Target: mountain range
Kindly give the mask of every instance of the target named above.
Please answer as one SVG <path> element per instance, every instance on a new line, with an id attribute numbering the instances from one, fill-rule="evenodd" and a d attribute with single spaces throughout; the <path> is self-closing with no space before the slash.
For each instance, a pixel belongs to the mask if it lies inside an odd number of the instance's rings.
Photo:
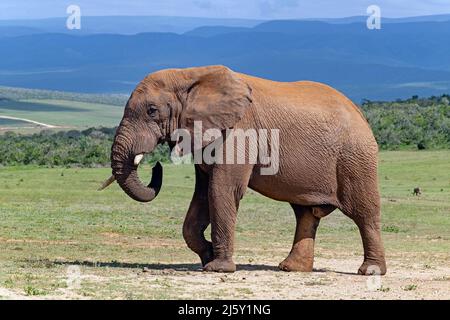
<path id="1" fill-rule="evenodd" d="M 92 17 L 83 18 L 82 30 L 72 32 L 65 29 L 65 19 L 60 18 L 41 20 L 0 20 L 0 85 L 81 92 L 129 93 L 146 74 L 164 68 L 197 66 L 215 64 L 227 65 L 233 70 L 280 81 L 312 80 L 327 83 L 339 89 L 358 103 L 363 99 L 380 100 L 389 100 L 417 95 L 424 96 L 450 93 L 450 15 L 394 19 L 383 19 L 381 30 L 369 30 L 366 26 L 366 17 L 354 17 L 335 19 L 261 21 L 254 20 L 159 17 L 133 17 Z"/>

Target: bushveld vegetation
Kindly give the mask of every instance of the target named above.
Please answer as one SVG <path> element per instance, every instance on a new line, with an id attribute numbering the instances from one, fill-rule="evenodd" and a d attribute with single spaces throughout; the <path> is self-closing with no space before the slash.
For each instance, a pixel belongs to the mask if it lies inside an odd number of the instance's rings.
<path id="1" fill-rule="evenodd" d="M 116 128 L 93 128 L 81 131 L 76 130 L 53 132 L 49 130 L 44 130 L 39 133 L 28 135 L 24 135 L 12 132 L 7 132 L 3 135 L 0 135 L 0 164 L 5 165 L 40 165 L 53 167 L 54 166 L 81 166 L 85 167 L 104 166 L 108 165 L 110 161 L 110 151 Z M 149 162 L 162 161 L 168 160 L 168 147 L 163 145 L 159 147 L 150 156 Z"/>
<path id="2" fill-rule="evenodd" d="M 450 95 L 444 95 L 440 97 L 433 97 L 425 99 L 421 99 L 415 96 L 407 100 L 398 100 L 394 102 L 377 102 L 365 101 L 361 107 L 371 126 L 375 136 L 381 149 L 388 150 L 394 150 L 403 148 L 432 149 L 437 149 L 450 148 Z"/>
<path id="3" fill-rule="evenodd" d="M 450 96 L 445 95 L 440 97 L 434 97 L 423 99 L 415 96 L 406 100 L 398 100 L 394 102 L 379 102 L 365 101 L 361 107 L 371 126 L 381 149 L 386 150 L 411 149 L 450 149 Z M 10 132 L 0 135 L 0 165 L 25 165 L 29 164 L 51 166 L 103 166 L 109 164 L 110 150 L 114 136 L 115 128 L 93 128 L 82 131 L 74 130 L 57 132 L 46 130 L 30 135 L 26 135 Z M 148 161 L 152 162 L 169 160 L 167 146 L 160 146 L 153 154 L 148 156 Z M 41 95 L 49 94 L 52 92 L 36 91 L 32 90 L 26 93 L 30 95 L 36 94 Z M 86 99 L 94 99 L 96 103 L 101 97 L 93 98 L 86 95 Z M 76 96 L 72 99 L 80 99 Z"/>

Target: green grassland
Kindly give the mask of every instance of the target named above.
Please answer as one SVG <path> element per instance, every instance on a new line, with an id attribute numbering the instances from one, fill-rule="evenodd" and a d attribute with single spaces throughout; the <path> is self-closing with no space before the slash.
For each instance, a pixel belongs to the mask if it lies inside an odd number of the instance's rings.
<path id="1" fill-rule="evenodd" d="M 186 297 L 186 288 L 178 287 L 168 278 L 166 269 L 192 275 L 197 283 L 202 282 L 198 258 L 187 248 L 182 239 L 181 226 L 193 192 L 194 179 L 192 166 L 165 165 L 165 174 L 162 192 L 151 204 L 143 204 L 132 201 L 115 185 L 101 193 L 95 190 L 110 173 L 108 168 L 95 169 L 20 167 L 0 167 L 0 287 L 22 295 L 42 298 L 49 297 L 67 297 L 67 267 L 73 265 L 78 266 L 84 276 L 80 287 L 73 290 L 71 298 L 175 298 Z M 434 268 L 438 265 L 447 264 L 450 258 L 450 150 L 442 151 L 397 151 L 381 152 L 379 173 L 382 197 L 383 233 L 388 262 L 395 260 L 407 265 L 410 260 Z M 294 231 L 294 216 L 288 204 L 274 201 L 249 190 L 241 203 L 236 234 L 236 247 L 235 258 L 239 269 L 271 269 L 289 253 Z M 362 257 L 362 248 L 358 232 L 353 222 L 337 211 L 322 220 L 317 237 L 316 256 L 325 259 L 352 257 Z M 220 290 L 207 290 L 202 294 L 191 292 L 189 298 L 224 297 Z M 149 179 L 150 167 L 145 166 L 139 171 L 142 179 Z M 412 189 L 417 186 L 422 189 L 422 196 L 412 196 Z M 235 289 L 243 295 L 251 289 Z M 146 268 L 151 270 L 149 278 L 145 276 Z M 284 290 L 278 286 L 273 290 Z"/>
<path id="2" fill-rule="evenodd" d="M 25 99 L 23 100 L 0 100 L 0 116 L 10 116 L 32 120 L 51 125 L 68 128 L 85 128 L 102 126 L 113 127 L 119 123 L 123 113 L 123 106 L 86 102 L 51 99 Z"/>
<path id="3" fill-rule="evenodd" d="M 6 87 L 0 86 L 0 134 L 9 131 L 28 134 L 37 133 L 42 130 L 42 127 L 28 122 L 23 122 L 16 120 L 2 119 L 1 116 L 6 116 L 35 121 L 45 124 L 58 127 L 51 130 L 59 131 L 62 130 L 74 129 L 81 130 L 92 127 L 116 127 L 122 116 L 124 107 L 128 98 L 127 94 L 89 94 L 18 88 Z"/>

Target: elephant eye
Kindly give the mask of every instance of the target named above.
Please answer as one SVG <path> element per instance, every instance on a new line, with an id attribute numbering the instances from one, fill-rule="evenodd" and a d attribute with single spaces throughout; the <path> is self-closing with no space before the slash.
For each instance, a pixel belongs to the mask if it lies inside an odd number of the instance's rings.
<path id="1" fill-rule="evenodd" d="M 148 107 L 148 111 L 147 111 L 149 116 L 153 117 L 154 116 L 157 114 L 158 110 L 155 105 L 149 105 Z"/>

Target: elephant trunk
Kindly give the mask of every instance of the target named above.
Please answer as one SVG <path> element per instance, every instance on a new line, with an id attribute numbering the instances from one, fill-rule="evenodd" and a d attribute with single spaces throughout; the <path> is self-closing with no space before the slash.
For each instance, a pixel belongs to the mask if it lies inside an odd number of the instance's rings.
<path id="1" fill-rule="evenodd" d="M 140 139 L 129 139 L 129 135 L 123 133 L 120 127 L 116 135 L 111 154 L 111 164 L 113 175 L 116 180 L 125 193 L 133 199 L 140 202 L 151 202 L 158 194 L 162 185 L 162 165 L 158 162 L 153 168 L 151 181 L 147 187 L 140 180 L 137 173 L 138 166 L 143 157 L 143 153 L 151 153 L 156 146 L 156 139 L 148 134 Z"/>

